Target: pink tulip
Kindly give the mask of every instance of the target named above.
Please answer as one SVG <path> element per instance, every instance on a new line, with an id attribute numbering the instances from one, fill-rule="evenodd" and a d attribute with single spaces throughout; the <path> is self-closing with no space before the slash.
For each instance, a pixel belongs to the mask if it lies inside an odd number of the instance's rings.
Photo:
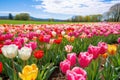
<path id="1" fill-rule="evenodd" d="M 71 70 L 78 74 L 80 74 L 86 78 L 87 78 L 87 72 L 83 69 L 79 67 L 75 67 Z"/>
<path id="2" fill-rule="evenodd" d="M 88 48 L 88 52 L 89 54 L 93 54 L 93 59 L 95 59 L 99 56 L 100 48 L 101 47 L 90 45 Z"/>
<path id="3" fill-rule="evenodd" d="M 17 37 L 13 40 L 19 42 L 22 44 L 24 43 L 24 38 L 20 37 Z"/>
<path id="4" fill-rule="evenodd" d="M 66 74 L 67 80 L 79 80 L 77 78 L 77 74 L 75 72 L 68 70 L 67 70 Z M 82 75 L 81 74 L 81 76 L 82 76 Z"/>
<path id="5" fill-rule="evenodd" d="M 75 67 L 70 71 L 71 70 L 67 70 L 66 74 L 67 80 L 86 80 L 87 76 L 87 75 L 86 71 L 79 67 Z"/>
<path id="6" fill-rule="evenodd" d="M 35 50 L 37 47 L 37 42 L 32 42 L 28 43 L 31 45 L 32 50 Z"/>
<path id="7" fill-rule="evenodd" d="M 5 40 L 4 45 L 8 45 L 12 44 L 12 40 L 8 39 L 9 40 Z"/>
<path id="8" fill-rule="evenodd" d="M 106 53 L 108 47 L 106 43 L 104 42 L 99 42 L 98 45 L 100 48 L 100 49 L 99 53 L 102 54 Z"/>
<path id="9" fill-rule="evenodd" d="M 117 40 L 117 41 L 120 45 L 120 36 Z"/>
<path id="10" fill-rule="evenodd" d="M 45 42 L 49 43 L 51 36 L 49 35 L 44 35 L 43 40 Z"/>
<path id="11" fill-rule="evenodd" d="M 91 62 L 93 58 L 93 54 L 89 54 L 88 52 L 81 52 L 79 55 L 78 61 L 81 67 L 84 68 L 88 66 Z"/>
<path id="12" fill-rule="evenodd" d="M 71 66 L 74 66 L 76 63 L 76 53 L 69 53 L 71 54 L 67 54 L 67 59 L 71 62 Z"/>
<path id="13" fill-rule="evenodd" d="M 12 42 L 14 44 L 19 47 L 18 48 L 19 50 L 22 46 L 22 44 L 20 42 L 16 41 Z"/>
<path id="14" fill-rule="evenodd" d="M 61 62 L 60 63 L 60 68 L 63 74 L 64 73 L 65 74 L 67 70 L 70 70 L 70 66 L 71 64 L 69 60 L 67 59 Z"/>
<path id="15" fill-rule="evenodd" d="M 68 53 L 72 51 L 73 47 L 72 45 L 66 45 L 65 48 L 66 52 L 68 52 Z"/>

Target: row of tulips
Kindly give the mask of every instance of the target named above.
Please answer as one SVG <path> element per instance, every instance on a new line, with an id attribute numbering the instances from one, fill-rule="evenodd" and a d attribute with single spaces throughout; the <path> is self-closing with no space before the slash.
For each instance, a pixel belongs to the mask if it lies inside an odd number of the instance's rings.
<path id="1" fill-rule="evenodd" d="M 97 46 L 89 45 L 87 52 L 79 52 L 81 53 L 77 56 L 79 57 L 77 57 L 76 53 L 69 53 L 68 52 L 67 57 L 64 61 L 60 62 L 60 68 L 62 72 L 62 73 L 66 74 L 67 80 L 87 80 L 87 72 L 84 70 L 87 66 L 89 69 L 89 65 L 91 64 L 91 61 L 96 60 L 98 58 L 99 60 L 104 59 L 106 60 L 108 56 L 108 54 L 114 56 L 117 52 L 117 46 L 115 45 L 111 45 L 107 44 L 104 42 L 99 42 Z M 97 79 L 94 78 L 92 79 L 93 78 L 89 79 L 88 77 L 88 80 L 98 80 L 98 76 Z M 100 63 L 100 65 L 94 65 L 97 67 L 101 65 L 103 65 L 103 63 Z M 97 73 L 100 71 L 98 70 L 103 68 L 102 67 L 98 69 Z M 104 79 L 104 77 L 102 74 L 102 78 L 99 79 Z M 90 71 L 88 75 L 92 73 Z M 91 78 L 93 76 L 92 74 Z M 113 78 L 116 79 L 116 77 Z M 70 69 L 73 68 L 72 70 Z M 70 45 L 69 47 L 71 47 Z M 79 62 L 79 66 L 78 64 Z M 92 69 L 91 67 L 90 69 Z M 65 47 L 66 49 L 66 46 Z M 94 69 L 93 70 L 94 72 Z"/>
<path id="2" fill-rule="evenodd" d="M 97 43 L 101 41 L 111 44 L 111 43 L 115 43 L 118 39 L 118 42 L 120 42 L 120 38 L 119 40 L 118 38 L 120 33 L 120 26 L 119 24 L 107 23 L 98 23 L 94 24 L 66 24 L 46 25 L 48 24 L 42 25 L 11 25 L 3 24 L 5 25 L 0 25 L 0 73 L 4 74 L 8 76 L 9 76 L 10 80 L 19 80 L 20 78 L 23 80 L 36 80 L 34 79 L 41 80 L 47 80 L 51 74 L 61 61 L 65 59 L 66 55 L 69 60 L 71 60 L 71 55 L 67 55 L 72 51 L 75 52 L 76 57 L 81 54 L 82 55 L 77 58 L 87 56 L 90 54 L 89 59 L 97 59 L 95 60 L 90 60 L 93 62 L 86 62 L 86 64 L 80 63 L 81 62 L 85 60 L 81 58 L 77 60 L 79 63 L 82 68 L 75 68 L 73 66 L 72 72 L 71 69 L 68 73 L 76 72 L 79 69 L 83 71 L 85 70 L 81 69 L 84 68 L 87 70 L 88 75 L 86 77 L 86 73 L 84 74 L 81 73 L 81 77 L 83 74 L 83 78 L 86 79 L 95 80 L 88 77 L 91 73 L 89 68 L 87 69 L 86 67 L 91 65 L 91 66 L 96 64 L 98 55 L 97 53 L 98 49 L 104 45 L 105 46 L 105 44 L 105 43 L 99 44 Z M 100 53 L 104 57 L 109 60 L 108 56 L 108 53 L 103 54 L 105 48 L 107 47 L 103 47 Z M 113 60 L 115 65 L 119 65 L 120 64 L 115 64 L 115 61 L 119 63 L 119 61 L 116 61 L 116 57 L 111 59 Z M 95 52 L 91 53 L 90 49 L 92 49 L 95 48 Z M 87 49 L 88 47 L 90 48 L 87 53 L 84 53 Z M 70 64 L 74 66 L 78 64 L 72 63 Z M 97 44 L 99 45 L 97 47 L 91 45 L 97 45 Z M 110 53 L 115 55 L 115 52 Z M 78 54 L 79 52 L 83 52 L 83 53 L 82 53 Z M 70 63 L 69 62 L 68 59 L 66 62 Z M 90 65 L 88 64 L 91 63 Z"/>

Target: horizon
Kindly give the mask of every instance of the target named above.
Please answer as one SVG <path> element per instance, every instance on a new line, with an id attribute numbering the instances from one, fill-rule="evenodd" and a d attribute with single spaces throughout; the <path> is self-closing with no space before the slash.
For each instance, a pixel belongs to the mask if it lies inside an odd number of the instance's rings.
<path id="1" fill-rule="evenodd" d="M 120 0 L 1 0 L 0 7 L 0 16 L 8 16 L 9 12 L 10 13 L 14 16 L 17 14 L 22 13 L 29 13 L 31 17 L 46 19 L 50 18 L 59 19 L 63 20 L 72 18 L 73 16 L 80 15 L 84 16 L 89 15 L 99 14 L 103 14 L 108 11 L 111 6 L 115 4 L 120 2 Z"/>

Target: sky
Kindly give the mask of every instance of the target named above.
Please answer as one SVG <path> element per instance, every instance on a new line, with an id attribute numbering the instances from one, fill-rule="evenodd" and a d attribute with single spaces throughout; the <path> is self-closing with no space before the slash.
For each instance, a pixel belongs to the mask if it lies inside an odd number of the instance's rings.
<path id="1" fill-rule="evenodd" d="M 120 3 L 120 0 L 0 0 L 0 16 L 6 16 L 10 13 L 15 16 L 16 14 L 23 13 L 29 13 L 31 17 L 32 16 L 38 18 L 44 18 L 44 19 L 48 18 L 63 19 L 63 20 L 65 19 L 69 19 L 73 16 L 78 15 L 83 15 L 81 16 L 96 14 L 102 14 L 108 11 L 111 6 L 117 3 Z"/>

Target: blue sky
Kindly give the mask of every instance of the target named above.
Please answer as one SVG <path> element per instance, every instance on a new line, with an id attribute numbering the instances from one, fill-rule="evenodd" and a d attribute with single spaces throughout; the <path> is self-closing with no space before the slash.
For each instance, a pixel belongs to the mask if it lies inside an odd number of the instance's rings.
<path id="1" fill-rule="evenodd" d="M 107 11 L 108 11 L 111 6 L 117 3 L 120 3 L 120 0 L 0 0 L 0 16 L 5 16 L 9 14 L 10 13 L 14 14 L 12 15 L 16 15 L 16 14 L 25 12 L 30 14 L 31 16 L 39 18 L 49 18 L 64 19 L 68 19 L 75 15 L 81 15 L 86 16 L 84 15 L 98 14 L 102 14 Z"/>

